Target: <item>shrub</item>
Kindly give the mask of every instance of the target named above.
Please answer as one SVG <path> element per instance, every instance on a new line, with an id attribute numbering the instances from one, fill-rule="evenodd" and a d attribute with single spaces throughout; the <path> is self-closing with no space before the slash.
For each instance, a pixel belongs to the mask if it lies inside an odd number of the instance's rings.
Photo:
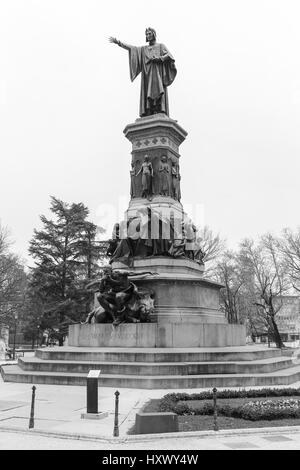
<path id="1" fill-rule="evenodd" d="M 262 401 L 251 401 L 240 406 L 222 405 L 218 405 L 218 414 L 225 416 L 239 418 L 256 421 L 259 420 L 269 420 L 289 418 L 300 418 L 300 400 L 290 399 L 283 399 L 274 401 L 270 400 Z M 173 412 L 179 415 L 212 415 L 214 412 L 213 403 L 206 403 L 202 406 L 195 408 L 188 405 L 185 401 L 198 401 L 212 399 L 213 395 L 212 391 L 207 391 L 196 394 L 174 393 L 165 395 L 161 400 L 159 406 L 160 411 L 169 412 Z M 218 398 L 249 398 L 270 397 L 293 396 L 300 396 L 300 389 L 269 389 L 247 390 L 225 390 L 218 392 Z"/>
<path id="2" fill-rule="evenodd" d="M 282 400 L 274 401 L 270 400 L 264 401 L 249 402 L 239 407 L 239 412 L 241 416 L 245 419 L 254 420 L 264 419 L 268 420 L 290 418 L 300 418 L 300 400 L 290 399 L 292 400 Z"/>
<path id="3" fill-rule="evenodd" d="M 233 390 L 227 389 L 219 391 L 217 393 L 218 398 L 255 398 L 266 397 L 293 396 L 300 396 L 300 388 L 285 388 L 281 389 L 273 388 L 266 388 L 264 389 L 256 389 L 244 390 L 246 389 Z M 161 399 L 161 403 L 165 402 L 168 403 L 181 401 L 194 400 L 203 400 L 212 399 L 213 395 L 212 391 L 204 391 L 202 392 L 193 394 L 181 393 L 171 393 L 166 395 Z"/>

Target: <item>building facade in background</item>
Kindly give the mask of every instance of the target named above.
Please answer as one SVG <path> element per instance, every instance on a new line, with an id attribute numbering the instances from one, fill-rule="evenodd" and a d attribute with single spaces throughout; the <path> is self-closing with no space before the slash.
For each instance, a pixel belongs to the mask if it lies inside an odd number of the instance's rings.
<path id="1" fill-rule="evenodd" d="M 282 296 L 279 301 L 282 302 L 282 306 L 276 316 L 278 328 L 282 338 L 284 342 L 299 342 L 300 336 L 300 296 L 289 296 Z"/>

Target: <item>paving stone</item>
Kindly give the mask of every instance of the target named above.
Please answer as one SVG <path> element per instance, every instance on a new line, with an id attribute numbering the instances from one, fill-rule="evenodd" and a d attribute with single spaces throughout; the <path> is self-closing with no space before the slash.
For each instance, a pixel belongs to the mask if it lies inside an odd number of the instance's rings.
<path id="1" fill-rule="evenodd" d="M 21 407 L 29 405 L 27 404 L 29 403 L 14 401 L 0 401 L 0 412 L 6 411 Z"/>
<path id="2" fill-rule="evenodd" d="M 11 426 L 12 428 L 17 427 L 28 428 L 29 422 L 29 416 L 27 417 L 16 416 L 13 416 L 4 418 L 0 418 L 0 422 L 8 426 Z M 66 422 L 65 420 L 45 419 L 35 418 L 34 421 L 34 427 L 35 429 L 46 430 L 58 424 L 58 423 L 62 423 Z"/>
<path id="3" fill-rule="evenodd" d="M 289 438 L 281 435 L 277 435 L 279 436 L 264 436 L 263 439 L 264 439 L 271 442 L 278 442 L 291 441 L 293 440 Z"/>
<path id="4" fill-rule="evenodd" d="M 223 443 L 223 444 L 232 449 L 237 449 L 258 448 L 260 447 L 250 442 L 233 442 L 231 443 Z"/>

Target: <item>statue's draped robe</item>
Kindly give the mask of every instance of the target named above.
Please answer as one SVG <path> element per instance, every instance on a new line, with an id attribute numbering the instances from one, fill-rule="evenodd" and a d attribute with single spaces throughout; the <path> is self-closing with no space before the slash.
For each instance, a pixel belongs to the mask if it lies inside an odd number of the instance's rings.
<path id="1" fill-rule="evenodd" d="M 159 169 L 160 175 L 159 193 L 162 195 L 170 195 L 169 192 L 169 167 L 168 163 L 162 163 Z"/>
<path id="2" fill-rule="evenodd" d="M 167 87 L 172 84 L 176 76 L 177 71 L 175 65 L 175 60 L 164 44 L 157 43 L 152 46 L 144 46 L 140 47 L 130 46 L 129 51 L 129 56 L 130 76 L 132 81 L 141 73 L 140 115 L 143 116 L 150 114 L 153 106 L 159 106 L 159 111 L 169 114 Z M 162 57 L 162 62 L 154 63 L 149 59 Z"/>

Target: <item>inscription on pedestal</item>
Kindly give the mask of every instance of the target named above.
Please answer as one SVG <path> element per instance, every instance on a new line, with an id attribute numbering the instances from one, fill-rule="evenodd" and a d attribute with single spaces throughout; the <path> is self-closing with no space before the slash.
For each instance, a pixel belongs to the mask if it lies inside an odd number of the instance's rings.
<path id="1" fill-rule="evenodd" d="M 245 345 L 245 329 L 244 325 L 235 325 L 211 323 L 174 323 L 163 324 L 157 323 L 133 324 L 123 324 L 116 327 L 118 331 L 116 335 L 111 335 L 112 326 L 108 324 L 99 324 L 85 325 L 78 324 L 69 326 L 69 346 L 92 347 L 151 348 L 194 347 L 215 347 Z"/>

